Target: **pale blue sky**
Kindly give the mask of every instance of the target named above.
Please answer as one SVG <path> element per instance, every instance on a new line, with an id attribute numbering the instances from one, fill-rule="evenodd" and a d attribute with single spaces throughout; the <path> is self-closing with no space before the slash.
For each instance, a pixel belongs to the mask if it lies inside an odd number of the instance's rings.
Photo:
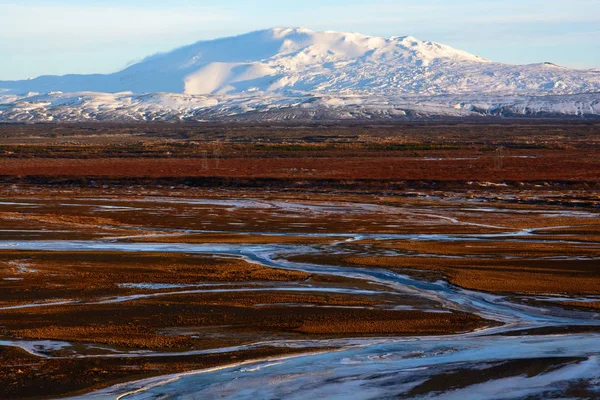
<path id="1" fill-rule="evenodd" d="M 475 0 L 371 0 L 367 1 L 349 0 L 243 0 L 202 1 L 179 0 L 0 0 L 0 80 L 21 79 L 47 74 L 114 72 L 148 55 L 201 40 L 243 33 L 254 30 L 279 26 L 301 26 L 316 30 L 350 31 L 382 36 L 411 35 L 420 39 L 435 41 L 468 51 L 493 60 L 510 63 L 528 63 L 548 61 L 575 68 L 600 68 L 600 0 L 509 0 L 497 1 Z"/>

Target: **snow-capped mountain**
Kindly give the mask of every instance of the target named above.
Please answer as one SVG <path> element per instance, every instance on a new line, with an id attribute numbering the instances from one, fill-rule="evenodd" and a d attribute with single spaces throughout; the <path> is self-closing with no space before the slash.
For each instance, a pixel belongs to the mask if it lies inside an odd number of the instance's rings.
<path id="1" fill-rule="evenodd" d="M 200 42 L 168 52 L 151 56 L 141 62 L 114 74 L 49 76 L 23 81 L 0 81 L 0 120 L 57 120 L 105 119 L 151 120 L 158 119 L 213 119 L 261 113 L 274 118 L 344 118 L 490 114 L 579 115 L 599 115 L 600 72 L 596 70 L 574 70 L 547 63 L 518 66 L 498 63 L 440 44 L 418 40 L 409 36 L 384 38 L 351 33 L 315 32 L 305 29 L 276 28 L 228 38 Z"/>

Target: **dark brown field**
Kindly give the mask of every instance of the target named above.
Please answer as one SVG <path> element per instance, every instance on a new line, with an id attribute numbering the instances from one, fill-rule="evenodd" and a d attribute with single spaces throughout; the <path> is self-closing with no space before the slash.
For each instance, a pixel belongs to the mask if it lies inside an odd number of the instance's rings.
<path id="1" fill-rule="evenodd" d="M 83 126 L 69 125 L 0 126 L 0 177 L 9 182 L 46 182 L 54 180 L 81 183 L 90 180 L 128 183 L 153 182 L 207 186 L 323 186 L 401 188 L 412 185 L 443 184 L 464 184 L 469 181 L 523 183 L 551 181 L 574 185 L 598 185 L 600 164 L 600 125 L 594 122 L 499 122 L 493 125 L 473 124 L 441 124 L 423 123 L 388 125 L 310 126 L 278 126 L 96 125 Z"/>

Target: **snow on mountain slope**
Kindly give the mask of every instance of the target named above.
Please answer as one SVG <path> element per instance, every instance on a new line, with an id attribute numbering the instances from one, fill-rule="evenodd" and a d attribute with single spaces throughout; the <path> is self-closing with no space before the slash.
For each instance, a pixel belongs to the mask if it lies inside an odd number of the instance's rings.
<path id="1" fill-rule="evenodd" d="M 315 32 L 305 29 L 276 28 L 217 40 L 203 41 L 168 52 L 151 56 L 141 62 L 114 74 L 49 76 L 23 81 L 0 81 L 0 121 L 104 119 L 152 120 L 159 119 L 213 119 L 260 113 L 287 118 L 308 117 L 355 118 L 396 117 L 404 115 L 541 114 L 548 115 L 561 114 L 583 116 L 598 115 L 600 76 L 599 70 L 574 70 L 547 63 L 518 66 L 496 63 L 451 47 L 410 37 L 373 37 L 355 33 Z"/>
<path id="2" fill-rule="evenodd" d="M 595 91 L 600 91 L 600 77 L 596 72 L 566 69 L 548 63 L 520 66 L 500 64 L 436 43 L 420 41 L 409 36 L 385 38 L 367 36 L 355 33 L 315 32 L 305 29 L 289 29 L 277 28 L 217 40 L 203 41 L 162 54 L 158 54 L 115 74 L 105 75 L 69 75 L 61 77 L 44 76 L 33 80 L 0 83 L 0 87 L 15 93 L 20 92 L 83 91 L 116 92 L 131 91 L 135 93 L 166 92 L 192 94 L 233 94 L 259 92 L 276 93 L 310 92 L 315 93 L 372 93 L 400 95 L 430 95 L 474 92 L 538 94 L 568 94 Z"/>

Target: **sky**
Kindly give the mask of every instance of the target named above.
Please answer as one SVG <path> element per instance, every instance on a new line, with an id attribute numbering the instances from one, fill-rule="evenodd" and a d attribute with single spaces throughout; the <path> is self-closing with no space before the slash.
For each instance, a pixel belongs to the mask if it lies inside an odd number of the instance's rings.
<path id="1" fill-rule="evenodd" d="M 548 61 L 574 68 L 600 68 L 600 0 L 410 0 L 371 0 L 367 1 L 347 0 L 213 0 L 0 0 L 0 80 L 26 79 L 46 74 L 59 75 L 73 73 L 108 73 L 115 72 L 150 55 L 199 41 L 274 27 L 303 27 L 315 30 L 332 30 L 380 36 L 413 36 L 419 39 L 440 42 L 499 62 L 522 64 Z"/>

